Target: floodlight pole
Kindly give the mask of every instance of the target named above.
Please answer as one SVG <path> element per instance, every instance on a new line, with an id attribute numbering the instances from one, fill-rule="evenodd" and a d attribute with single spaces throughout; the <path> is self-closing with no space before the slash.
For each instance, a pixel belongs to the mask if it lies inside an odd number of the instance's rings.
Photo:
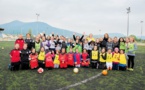
<path id="1" fill-rule="evenodd" d="M 141 25 L 141 35 L 140 39 L 142 42 L 142 38 L 143 28 L 143 21 L 140 21 Z"/>
<path id="2" fill-rule="evenodd" d="M 127 10 L 127 16 L 128 14 L 127 23 L 127 38 L 129 35 L 129 14 L 131 11 L 130 12 L 130 7 L 128 7 Z"/>
<path id="3" fill-rule="evenodd" d="M 41 15 L 37 13 L 36 12 L 37 20 L 37 35 L 38 33 L 38 17 Z"/>

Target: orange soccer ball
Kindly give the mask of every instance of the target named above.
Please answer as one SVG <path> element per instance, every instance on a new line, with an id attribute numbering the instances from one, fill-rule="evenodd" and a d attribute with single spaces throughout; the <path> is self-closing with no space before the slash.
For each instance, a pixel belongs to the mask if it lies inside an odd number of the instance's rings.
<path id="1" fill-rule="evenodd" d="M 37 73 L 43 73 L 44 71 L 44 69 L 43 68 L 39 68 L 37 71 L 39 72 Z"/>
<path id="2" fill-rule="evenodd" d="M 107 70 L 103 70 L 102 73 L 102 75 L 106 76 L 108 74 Z"/>

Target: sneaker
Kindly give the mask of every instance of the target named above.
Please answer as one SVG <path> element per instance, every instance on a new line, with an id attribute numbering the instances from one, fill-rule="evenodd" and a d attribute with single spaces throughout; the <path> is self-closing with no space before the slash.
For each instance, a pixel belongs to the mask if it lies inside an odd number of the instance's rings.
<path id="1" fill-rule="evenodd" d="M 130 68 L 127 68 L 128 71 L 130 71 Z"/>
<path id="2" fill-rule="evenodd" d="M 130 71 L 133 71 L 135 69 L 131 68 L 130 67 Z"/>

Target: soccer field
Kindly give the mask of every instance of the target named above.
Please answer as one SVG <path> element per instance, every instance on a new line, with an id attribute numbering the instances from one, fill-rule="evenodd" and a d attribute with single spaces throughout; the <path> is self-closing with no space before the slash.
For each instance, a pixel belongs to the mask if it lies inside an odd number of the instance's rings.
<path id="1" fill-rule="evenodd" d="M 80 72 L 78 74 L 74 74 L 73 72 L 73 68 L 63 69 L 57 69 L 49 70 L 45 69 L 44 72 L 45 73 L 39 74 L 38 75 L 37 70 L 23 70 L 17 71 L 11 72 L 13 71 L 8 70 L 8 65 L 10 61 L 9 54 L 10 50 L 13 49 L 14 43 L 15 42 L 0 42 L 0 47 L 4 47 L 4 49 L 0 49 L 0 90 L 54 90 L 71 85 L 77 83 L 101 73 L 102 70 L 98 70 L 89 68 L 80 68 Z M 145 46 L 138 46 L 138 50 L 136 54 L 135 63 L 135 67 L 133 72 L 125 71 L 109 71 L 107 76 L 100 76 L 92 80 L 80 85 L 73 87 L 69 88 L 69 90 L 116 90 L 114 89 L 121 90 L 144 90 L 145 88 Z"/>

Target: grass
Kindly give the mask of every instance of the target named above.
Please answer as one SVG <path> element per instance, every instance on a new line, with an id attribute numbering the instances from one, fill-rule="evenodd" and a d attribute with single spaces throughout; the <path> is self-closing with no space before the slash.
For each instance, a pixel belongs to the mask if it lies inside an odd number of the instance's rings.
<path id="1" fill-rule="evenodd" d="M 8 70 L 8 65 L 10 61 L 9 57 L 9 53 L 10 51 L 13 47 L 14 42 L 0 42 L 0 47 L 2 47 L 6 48 L 3 50 L 0 48 L 0 62 L 1 60 L 0 67 L 0 90 L 51 90 L 49 89 L 53 90 L 57 89 L 76 83 L 93 76 L 101 72 L 101 70 L 96 70 L 89 68 L 81 68 L 79 73 L 78 74 L 74 74 L 72 70 L 74 69 L 70 68 L 69 68 L 65 70 L 62 69 L 48 70 L 45 69 L 44 73 L 40 74 L 37 73 L 37 70 L 23 70 L 12 72 Z M 141 90 L 145 89 L 145 64 L 145 59 L 144 61 L 145 55 L 145 50 L 144 46 L 139 46 L 138 48 L 137 55 L 135 61 L 135 65 L 134 72 L 125 71 L 109 71 L 107 76 L 101 76 L 93 80 L 81 85 L 71 88 L 69 89 L 72 90 L 89 90 L 87 89 L 94 90 L 115 90 L 113 89 L 122 90 Z"/>

